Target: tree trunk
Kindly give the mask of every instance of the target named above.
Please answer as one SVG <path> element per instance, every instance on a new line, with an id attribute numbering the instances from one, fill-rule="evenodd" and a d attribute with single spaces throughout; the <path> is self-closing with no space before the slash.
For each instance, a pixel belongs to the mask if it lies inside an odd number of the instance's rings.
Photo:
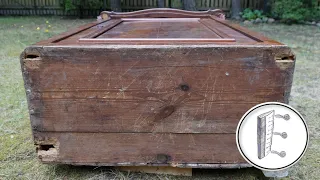
<path id="1" fill-rule="evenodd" d="M 110 6 L 112 11 L 117 12 L 121 12 L 122 11 L 121 8 L 121 0 L 110 0 Z"/>
<path id="2" fill-rule="evenodd" d="M 195 0 L 182 0 L 184 10 L 195 11 L 196 9 L 196 5 Z"/>
<path id="3" fill-rule="evenodd" d="M 164 8 L 164 0 L 157 0 L 157 4 L 158 8 Z"/>
<path id="4" fill-rule="evenodd" d="M 238 18 L 239 16 L 240 11 L 241 13 L 241 7 L 240 0 L 232 0 L 232 7 L 231 12 L 232 10 L 232 16 L 230 17 L 234 18 Z"/>

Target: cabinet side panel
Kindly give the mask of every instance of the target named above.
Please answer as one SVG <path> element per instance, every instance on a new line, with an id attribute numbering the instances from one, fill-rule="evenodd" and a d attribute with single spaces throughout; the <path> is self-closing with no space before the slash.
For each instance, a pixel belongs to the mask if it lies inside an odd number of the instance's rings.
<path id="1" fill-rule="evenodd" d="M 36 59 L 22 58 L 22 67 L 24 71 L 29 100 L 31 119 L 36 125 L 35 129 L 39 131 L 84 132 L 162 132 L 185 133 L 235 133 L 237 124 L 242 115 L 253 106 L 259 103 L 270 101 L 277 101 L 287 103 L 291 87 L 294 63 L 290 50 L 285 47 L 252 48 L 238 47 L 215 47 L 143 48 L 123 48 L 97 47 L 77 48 L 46 47 L 37 49 L 39 55 Z"/>

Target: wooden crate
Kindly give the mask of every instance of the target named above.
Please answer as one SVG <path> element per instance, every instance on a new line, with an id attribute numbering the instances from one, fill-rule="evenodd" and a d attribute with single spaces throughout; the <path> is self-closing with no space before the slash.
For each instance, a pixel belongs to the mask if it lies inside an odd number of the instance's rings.
<path id="1" fill-rule="evenodd" d="M 292 81 L 295 59 L 294 55 L 287 46 L 224 20 L 220 10 L 200 12 L 192 12 L 170 9 L 150 9 L 135 12 L 125 13 L 103 12 L 102 17 L 107 18 L 75 29 L 26 48 L 21 57 L 21 63 L 29 107 L 30 116 L 34 139 L 39 159 L 45 163 L 57 163 L 81 165 L 134 166 L 164 166 L 202 168 L 233 168 L 249 166 L 237 150 L 235 135 L 237 124 L 244 113 L 256 104 L 269 101 L 288 102 Z"/>

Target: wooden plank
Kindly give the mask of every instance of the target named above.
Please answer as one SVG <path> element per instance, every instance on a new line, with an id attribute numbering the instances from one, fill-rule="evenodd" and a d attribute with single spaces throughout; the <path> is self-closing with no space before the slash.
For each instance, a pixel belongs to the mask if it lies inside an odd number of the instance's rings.
<path id="1" fill-rule="evenodd" d="M 93 49 L 89 48 L 79 49 L 69 48 L 57 49 L 48 47 L 45 51 L 38 49 L 42 52 L 41 69 L 36 68 L 32 70 L 32 65 L 26 65 L 27 70 L 39 74 L 39 85 L 33 90 L 40 91 L 53 90 L 59 87 L 63 89 L 93 89 L 117 90 L 126 87 L 126 90 L 145 90 L 147 86 L 150 92 L 169 91 L 178 88 L 179 84 L 185 82 L 194 90 L 203 90 L 207 84 L 213 86 L 215 77 L 219 79 L 217 79 L 215 90 L 232 90 L 234 86 L 242 85 L 240 89 L 256 89 L 270 87 L 268 88 L 286 86 L 277 81 L 282 81 L 286 76 L 285 72 L 281 71 L 272 59 L 275 56 L 262 49 L 248 48 L 225 48 L 222 53 L 220 48 L 213 49 L 211 48 L 147 49 L 123 49 L 119 50 L 113 49 Z M 265 69 L 269 69 L 280 75 L 276 77 Z M 153 78 L 153 86 L 148 85 L 149 78 Z M 267 80 L 269 84 L 259 83 L 263 80 Z M 29 63 L 39 63 L 36 61 L 29 61 L 26 59 Z M 46 78 L 51 78 L 48 83 Z M 52 77 L 52 73 L 58 74 Z M 259 76 L 259 80 L 253 80 Z M 210 77 L 212 81 L 207 82 Z M 224 84 L 225 80 L 229 83 Z M 160 83 L 165 81 L 167 84 Z M 91 61 L 95 58 L 95 62 Z M 81 55 L 79 58 L 79 51 Z M 112 86 L 108 85 L 109 82 Z"/>
<path id="2" fill-rule="evenodd" d="M 123 6 L 129 6 L 130 4 L 130 0 L 125 0 L 123 4 Z"/>
<path id="3" fill-rule="evenodd" d="M 274 55 L 290 53 L 285 48 L 272 51 L 268 49 L 244 48 L 235 48 L 215 49 L 202 47 L 198 49 L 160 49 L 98 49 L 41 48 L 33 51 L 41 53 L 41 59 L 23 59 L 24 71 L 28 73 L 26 85 L 32 93 L 28 97 L 31 103 L 30 107 L 33 112 L 31 118 L 36 129 L 43 131 L 116 132 L 170 132 L 183 133 L 187 132 L 206 133 L 234 133 L 239 119 L 252 106 L 259 103 L 269 101 L 276 101 L 287 102 L 288 98 L 286 94 L 290 91 L 294 60 L 288 63 L 285 71 L 274 62 Z"/>
<path id="4" fill-rule="evenodd" d="M 259 42 L 263 42 L 267 44 L 271 44 L 280 45 L 282 44 L 274 40 L 272 40 L 256 32 L 253 32 L 237 24 L 232 23 L 227 20 L 222 20 L 218 18 L 212 16 L 211 18 L 215 20 L 223 25 L 233 29 L 234 30 L 238 31 L 238 32 Z"/>
<path id="5" fill-rule="evenodd" d="M 45 99 L 41 101 L 33 101 L 34 105 L 32 117 L 40 123 L 33 123 L 35 129 L 39 131 L 77 132 L 162 132 L 185 133 L 235 133 L 239 120 L 245 112 L 259 102 L 255 103 L 251 103 L 231 101 L 229 103 L 221 101 L 213 102 L 189 102 L 176 104 L 172 104 L 150 101 L 110 101 L 101 99 L 95 100 L 78 99 L 74 98 L 74 100 L 66 99 Z"/>
<path id="6" fill-rule="evenodd" d="M 42 162 L 49 163 L 83 164 L 96 166 L 108 164 L 112 166 L 149 165 L 165 165 L 174 166 L 179 163 L 213 163 L 230 164 L 245 163 L 245 161 L 237 150 L 235 138 L 235 134 L 174 134 L 140 133 L 34 133 L 35 145 L 38 145 L 38 156 Z"/>
<path id="7" fill-rule="evenodd" d="M 208 43 L 227 42 L 235 42 L 235 39 L 231 38 L 184 38 L 99 38 L 95 39 L 91 38 L 81 38 L 79 41 L 79 42 L 84 43 L 107 43 L 111 44 L 116 43 L 161 43 L 171 43 L 175 42 L 184 43 Z"/>
<path id="8" fill-rule="evenodd" d="M 122 22 L 124 21 L 120 19 L 116 19 L 118 20 L 110 20 L 108 24 L 109 25 L 104 26 L 104 28 L 103 29 L 99 29 L 91 33 L 84 37 L 85 38 L 95 38 L 99 36 L 107 31 L 112 28 L 116 26 Z"/>
<path id="9" fill-rule="evenodd" d="M 232 4 L 232 0 L 225 0 L 227 1 L 226 4 L 226 8 L 231 9 Z"/>
<path id="10" fill-rule="evenodd" d="M 215 4 L 215 8 L 219 8 L 219 0 L 214 0 Z"/>
<path id="11" fill-rule="evenodd" d="M 192 168 L 183 168 L 171 167 L 157 166 L 159 167 L 153 166 L 120 166 L 116 168 L 120 170 L 120 171 L 131 172 L 149 173 L 154 174 L 163 174 L 168 175 L 185 176 L 192 176 Z"/>
<path id="12" fill-rule="evenodd" d="M 221 31 L 215 27 L 216 23 L 210 23 L 210 21 L 203 19 L 202 19 L 198 21 L 207 27 L 215 33 L 217 34 L 222 38 L 231 38 L 231 37 L 222 31 Z"/>

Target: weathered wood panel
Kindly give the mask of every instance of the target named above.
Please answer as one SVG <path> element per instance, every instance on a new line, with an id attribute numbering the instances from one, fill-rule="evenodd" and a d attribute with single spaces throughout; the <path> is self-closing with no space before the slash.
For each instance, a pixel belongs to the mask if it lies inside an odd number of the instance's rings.
<path id="1" fill-rule="evenodd" d="M 136 101 L 130 102 L 113 102 L 101 100 L 44 100 L 41 112 L 33 113 L 34 119 L 39 118 L 39 124 L 36 130 L 41 131 L 85 132 L 164 132 L 187 133 L 235 133 L 238 121 L 245 112 L 244 109 L 248 109 L 255 105 L 254 103 L 248 103 L 236 104 L 216 102 L 189 103 L 169 105 L 164 103 Z"/>
<path id="2" fill-rule="evenodd" d="M 277 55 L 290 53 L 289 49 L 283 48 L 272 50 L 268 49 L 244 48 L 228 48 L 180 48 L 176 49 L 160 48 L 125 49 L 92 48 L 39 48 L 28 51 L 37 51 L 40 56 L 35 59 L 27 58 L 23 60 L 23 68 L 26 73 L 27 86 L 31 88 L 30 97 L 33 127 L 39 131 L 106 132 L 147 132 L 204 133 L 234 133 L 238 122 L 241 117 L 249 108 L 258 103 L 269 101 L 275 101 L 286 102 L 290 91 L 293 66 L 292 60 L 284 70 L 275 60 Z"/>
<path id="3" fill-rule="evenodd" d="M 127 166 L 139 164 L 139 165 L 164 164 L 174 166 L 178 163 L 209 163 L 232 164 L 244 163 L 245 161 L 237 150 L 235 138 L 234 134 L 223 135 L 217 134 L 179 134 L 135 133 L 35 133 L 35 144 L 38 145 L 38 155 L 42 162 L 55 162 L 73 164 L 100 165 L 125 165 Z"/>

